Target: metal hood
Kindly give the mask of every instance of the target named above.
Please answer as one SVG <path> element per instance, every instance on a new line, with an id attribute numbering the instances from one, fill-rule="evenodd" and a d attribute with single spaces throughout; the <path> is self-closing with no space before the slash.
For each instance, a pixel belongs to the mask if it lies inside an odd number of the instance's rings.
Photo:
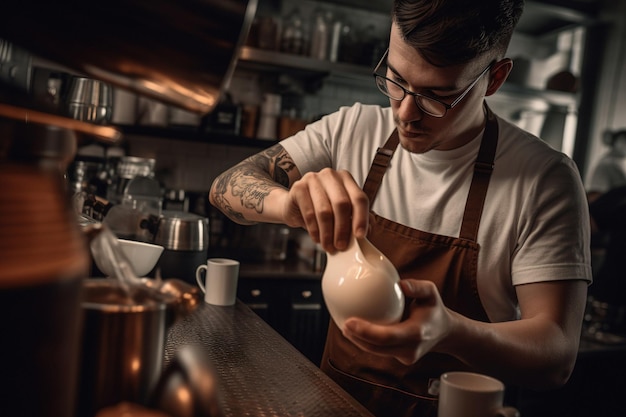
<path id="1" fill-rule="evenodd" d="M 203 114 L 210 112 L 218 102 L 221 91 L 231 78 L 239 51 L 246 37 L 257 7 L 257 0 L 121 0 L 99 1 L 69 0 L 52 1 L 46 0 L 19 0 L 3 6 L 0 12 L 0 37 L 14 43 L 40 57 L 70 68 L 91 77 L 182 108 Z"/>

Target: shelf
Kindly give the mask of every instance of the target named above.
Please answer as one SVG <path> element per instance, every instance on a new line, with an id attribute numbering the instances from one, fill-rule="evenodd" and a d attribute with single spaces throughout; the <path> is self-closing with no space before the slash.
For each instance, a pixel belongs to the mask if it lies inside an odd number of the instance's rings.
<path id="1" fill-rule="evenodd" d="M 551 105 L 565 107 L 569 110 L 575 110 L 578 106 L 578 96 L 574 93 L 552 90 L 540 90 L 524 86 L 511 82 L 505 82 L 496 94 L 503 96 L 512 97 L 516 99 L 541 99 Z"/>
<path id="2" fill-rule="evenodd" d="M 390 14 L 392 7 L 392 0 L 371 0 L 367 1 L 359 0 L 320 0 L 324 2 L 352 8 L 361 9 L 377 13 L 386 14 Z"/>
<path id="3" fill-rule="evenodd" d="M 590 13 L 590 7 L 582 8 L 593 2 L 583 0 L 564 2 L 566 1 L 550 0 L 536 1 L 526 1 L 524 11 L 516 28 L 516 32 L 532 36 L 541 36 L 569 29 L 578 26 L 585 26 L 591 24 L 595 19 Z M 577 8 L 572 7 L 577 5 L 581 6 Z"/>
<path id="4" fill-rule="evenodd" d="M 278 141 L 265 140 L 249 138 L 238 135 L 216 132 L 204 131 L 191 127 L 161 127 L 134 125 L 123 125 L 118 127 L 122 132 L 124 137 L 129 136 L 140 136 L 179 140 L 197 142 L 255 148 L 266 148 L 274 144 L 278 143 Z"/>
<path id="5" fill-rule="evenodd" d="M 312 77 L 323 77 L 331 74 L 338 74 L 351 77 L 363 78 L 372 76 L 372 68 L 353 64 L 320 60 L 305 56 L 289 54 L 276 51 L 260 49 L 246 46 L 241 49 L 238 63 L 242 66 L 251 69 L 260 69 L 267 72 L 268 71 L 283 72 L 288 71 L 298 73 L 303 76 Z"/>

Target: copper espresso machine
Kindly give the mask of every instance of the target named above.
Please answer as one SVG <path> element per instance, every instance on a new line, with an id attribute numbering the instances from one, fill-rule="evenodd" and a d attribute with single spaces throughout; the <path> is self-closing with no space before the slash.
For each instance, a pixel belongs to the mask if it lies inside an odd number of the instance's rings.
<path id="1" fill-rule="evenodd" d="M 78 142 L 85 139 L 115 143 L 122 136 L 113 126 L 97 125 L 69 118 L 57 106 L 35 99 L 27 89 L 0 81 L 0 315 L 0 415 L 73 417 L 80 348 L 81 310 L 81 282 L 89 272 L 89 257 L 86 242 L 77 225 L 62 175 L 64 167 L 74 158 Z M 256 11 L 257 0 L 134 0 L 98 2 L 77 0 L 19 0 L 0 12 L 0 38 L 39 57 L 85 75 L 199 114 L 210 113 L 234 70 L 235 62 Z"/>

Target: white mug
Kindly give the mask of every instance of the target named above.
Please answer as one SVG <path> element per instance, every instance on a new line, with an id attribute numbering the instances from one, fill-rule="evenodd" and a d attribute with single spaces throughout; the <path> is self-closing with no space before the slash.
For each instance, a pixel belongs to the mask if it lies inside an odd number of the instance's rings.
<path id="1" fill-rule="evenodd" d="M 501 381 L 485 375 L 469 372 L 449 372 L 443 374 L 440 379 L 438 409 L 438 417 L 494 417 L 498 416 L 505 417 L 519 417 L 519 413 L 515 408 L 503 406 L 505 386 Z"/>
<path id="2" fill-rule="evenodd" d="M 212 305 L 227 306 L 234 305 L 236 300 L 239 269 L 240 263 L 236 260 L 221 258 L 209 258 L 206 263 L 197 267 L 196 272 L 196 280 L 200 288 L 205 294 L 204 301 Z M 202 275 L 203 270 L 206 270 L 206 278 L 204 281 Z"/>

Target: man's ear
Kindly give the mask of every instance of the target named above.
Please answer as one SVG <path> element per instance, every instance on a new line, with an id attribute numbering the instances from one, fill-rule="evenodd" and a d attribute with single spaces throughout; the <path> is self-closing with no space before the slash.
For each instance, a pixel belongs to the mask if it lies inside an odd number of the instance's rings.
<path id="1" fill-rule="evenodd" d="M 506 80 L 513 67 L 513 61 L 509 58 L 504 58 L 493 65 L 490 73 L 489 80 L 489 84 L 488 88 L 486 92 L 486 96 L 494 95 Z"/>

